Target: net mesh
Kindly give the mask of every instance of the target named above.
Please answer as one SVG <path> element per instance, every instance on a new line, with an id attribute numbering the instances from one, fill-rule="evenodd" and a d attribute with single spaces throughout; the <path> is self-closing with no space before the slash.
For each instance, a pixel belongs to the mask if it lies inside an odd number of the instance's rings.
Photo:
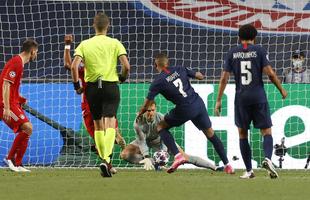
<path id="1" fill-rule="evenodd" d="M 206 103 L 215 131 L 222 139 L 229 158 L 237 167 L 243 167 L 238 145 L 238 137 L 233 118 L 233 85 L 229 85 L 224 98 L 223 117 L 215 117 L 213 114 L 218 82 L 226 52 L 238 43 L 237 26 L 247 23 L 253 23 L 259 30 L 257 43 L 263 45 L 269 53 L 269 57 L 277 74 L 282 78 L 284 73 L 291 70 L 292 64 L 291 60 L 292 52 L 299 49 L 306 53 L 309 49 L 309 13 L 310 5 L 308 1 L 273 0 L 268 1 L 258 0 L 208 0 L 202 1 L 187 0 L 95 1 L 42 1 L 8 0 L 0 2 L 0 65 L 2 69 L 6 61 L 19 52 L 21 43 L 27 38 L 35 38 L 40 45 L 37 61 L 25 65 L 21 94 L 27 98 L 30 107 L 46 117 L 43 121 L 36 116 L 28 115 L 35 128 L 24 160 L 24 164 L 38 166 L 96 166 L 100 161 L 93 148 L 94 143 L 83 126 L 80 105 L 80 97 L 74 93 L 69 72 L 63 66 L 64 34 L 73 34 L 75 47 L 83 40 L 93 36 L 92 19 L 98 11 L 105 11 L 111 18 L 111 27 L 108 34 L 122 42 L 128 51 L 130 63 L 132 67 L 129 80 L 126 84 L 121 85 L 121 103 L 118 115 L 120 131 L 128 144 L 136 137 L 132 126 L 135 115 L 146 96 L 150 82 L 154 79 L 156 72 L 152 65 L 152 56 L 160 51 L 166 52 L 170 58 L 171 65 L 188 66 L 207 75 L 207 79 L 194 85 Z M 288 84 L 284 86 L 290 93 L 288 100 L 282 101 L 275 87 L 267 83 L 266 87 L 274 125 L 274 143 L 280 144 L 282 136 L 286 138 L 285 143 L 289 150 L 284 158 L 283 167 L 290 168 L 303 168 L 309 151 L 309 109 L 310 89 L 308 84 Z M 218 163 L 220 161 L 212 146 L 191 124 L 187 124 L 172 130 L 177 141 L 187 152 L 206 157 Z M 12 131 L 2 122 L 0 128 L 0 157 L 5 157 L 14 139 Z M 251 143 L 253 151 L 253 159 L 259 167 L 263 158 L 262 141 L 259 131 L 251 129 Z M 157 100 L 159 113 L 167 113 L 173 106 L 160 96 Z M 133 166 L 119 159 L 120 148 L 116 145 L 113 156 L 113 165 L 121 167 Z M 273 156 L 275 164 L 278 164 L 278 156 Z M 305 67 L 309 64 L 306 56 Z"/>

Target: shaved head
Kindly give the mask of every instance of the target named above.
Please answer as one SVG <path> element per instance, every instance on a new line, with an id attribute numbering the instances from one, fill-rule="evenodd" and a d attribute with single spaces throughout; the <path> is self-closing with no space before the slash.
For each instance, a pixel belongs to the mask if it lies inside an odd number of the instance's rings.
<path id="1" fill-rule="evenodd" d="M 166 67 L 168 65 L 169 61 L 168 57 L 167 55 L 163 53 L 159 53 L 159 54 L 155 56 L 155 61 L 157 66 L 160 67 Z"/>

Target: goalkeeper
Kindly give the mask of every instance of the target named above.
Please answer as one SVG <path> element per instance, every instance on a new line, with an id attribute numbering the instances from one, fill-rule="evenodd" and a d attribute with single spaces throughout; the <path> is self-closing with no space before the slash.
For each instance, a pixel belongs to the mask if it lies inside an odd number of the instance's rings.
<path id="1" fill-rule="evenodd" d="M 121 153 L 121 158 L 131 163 L 136 164 L 143 164 L 145 170 L 150 170 L 154 169 L 154 164 L 152 159 L 149 154 L 149 150 L 151 149 L 155 151 L 162 150 L 167 151 L 167 147 L 161 142 L 160 136 L 157 131 L 157 126 L 159 122 L 163 119 L 163 115 L 156 111 L 156 106 L 155 102 L 152 102 L 147 109 L 145 113 L 141 118 L 136 118 L 134 124 L 134 129 L 136 133 L 136 139 L 131 142 Z M 179 149 L 184 155 L 188 163 L 194 164 L 195 166 L 200 167 L 207 168 L 219 171 L 223 169 L 217 167 L 208 161 L 198 157 L 190 155 L 186 155 L 178 145 L 177 145 Z"/>
<path id="2" fill-rule="evenodd" d="M 295 50 L 292 55 L 292 65 L 294 66 L 288 69 L 284 72 L 284 78 L 283 82 L 286 83 L 310 83 L 310 69 L 307 68 L 305 60 L 305 55 L 302 51 L 298 50 Z"/>
<path id="3" fill-rule="evenodd" d="M 86 129 L 90 136 L 94 139 L 94 126 L 93 119 L 91 115 L 89 106 L 86 97 L 87 96 L 83 94 L 83 91 L 86 87 L 86 83 L 84 79 L 84 65 L 82 61 L 78 69 L 79 75 L 79 80 L 83 86 L 79 89 L 78 94 L 81 94 L 81 107 L 83 119 L 84 124 Z M 67 70 L 71 70 L 70 65 L 71 67 L 72 61 L 71 55 L 70 53 L 71 45 L 73 41 L 73 36 L 70 34 L 66 35 L 65 34 L 64 43 L 65 41 L 64 60 L 64 66 Z M 126 145 L 125 141 L 122 136 L 119 130 L 117 119 L 115 125 L 116 134 L 115 143 L 119 145 L 122 149 L 124 149 Z M 111 172 L 112 173 L 116 173 L 116 169 L 112 168 L 111 161 L 108 166 Z M 97 148 L 96 151 L 97 153 Z"/>

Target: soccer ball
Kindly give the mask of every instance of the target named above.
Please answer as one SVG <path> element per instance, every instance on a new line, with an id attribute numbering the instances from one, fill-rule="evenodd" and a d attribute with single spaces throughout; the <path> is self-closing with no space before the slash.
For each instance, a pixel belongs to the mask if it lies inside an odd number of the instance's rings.
<path id="1" fill-rule="evenodd" d="M 168 152 L 167 152 L 163 150 L 158 150 L 160 151 L 156 151 L 153 156 L 155 164 L 159 165 L 160 166 L 164 166 L 168 163 L 169 159 L 169 155 Z"/>

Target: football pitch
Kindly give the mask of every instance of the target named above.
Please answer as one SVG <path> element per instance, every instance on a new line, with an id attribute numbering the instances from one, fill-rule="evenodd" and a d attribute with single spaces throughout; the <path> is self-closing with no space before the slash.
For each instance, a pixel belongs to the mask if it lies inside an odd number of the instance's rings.
<path id="1" fill-rule="evenodd" d="M 64 200 L 71 199 L 93 199 L 110 200 L 114 199 L 123 200 L 131 199 L 156 200 L 168 199 L 175 200 L 196 200 L 200 199 L 221 200 L 281 200 L 298 200 L 309 199 L 310 195 L 310 171 L 298 170 L 293 170 L 289 171 L 283 170 L 279 172 L 280 178 L 273 180 L 268 177 L 265 171 L 259 170 L 255 171 L 255 179 L 244 180 L 238 179 L 243 171 L 237 171 L 235 175 L 227 175 L 223 173 L 208 171 L 210 170 L 179 170 L 173 174 L 168 174 L 162 171 L 161 172 L 138 170 L 119 169 L 117 174 L 110 178 L 102 178 L 97 169 L 48 169 L 32 169 L 32 173 L 14 173 L 4 169 L 0 169 L 0 199 L 12 200 L 17 199 L 29 199 L 33 200 L 58 199 Z"/>

